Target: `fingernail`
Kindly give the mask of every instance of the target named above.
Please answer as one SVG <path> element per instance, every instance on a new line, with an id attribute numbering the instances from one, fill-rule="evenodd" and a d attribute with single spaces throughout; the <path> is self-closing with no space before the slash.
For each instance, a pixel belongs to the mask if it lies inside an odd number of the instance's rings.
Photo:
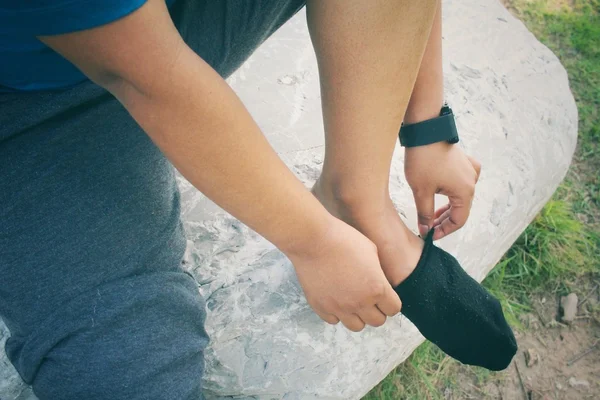
<path id="1" fill-rule="evenodd" d="M 421 236 L 426 236 L 429 230 L 429 228 L 428 226 L 423 224 L 419 224 L 419 231 Z"/>

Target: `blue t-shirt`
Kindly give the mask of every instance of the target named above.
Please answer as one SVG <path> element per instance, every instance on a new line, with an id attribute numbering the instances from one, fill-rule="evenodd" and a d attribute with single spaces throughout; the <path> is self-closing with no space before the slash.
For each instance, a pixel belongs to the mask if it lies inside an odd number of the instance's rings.
<path id="1" fill-rule="evenodd" d="M 0 92 L 48 90 L 65 88 L 81 82 L 87 79 L 75 66 L 38 40 L 35 36 L 62 34 L 92 28 L 112 22 L 133 12 L 143 5 L 147 0 L 0 0 Z M 168 5 L 175 0 L 167 0 Z"/>

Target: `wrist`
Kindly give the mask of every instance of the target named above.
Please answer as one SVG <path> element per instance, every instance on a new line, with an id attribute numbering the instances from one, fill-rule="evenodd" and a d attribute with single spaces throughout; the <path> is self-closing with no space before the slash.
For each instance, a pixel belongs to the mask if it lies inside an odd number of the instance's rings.
<path id="1" fill-rule="evenodd" d="M 410 124 L 402 124 L 399 134 L 401 146 L 406 147 L 418 147 L 440 142 L 446 142 L 452 144 L 458 143 L 459 139 L 454 116 L 452 110 L 448 105 L 444 105 L 440 110 L 438 116 L 433 118 L 416 123 Z"/>
<path id="2" fill-rule="evenodd" d="M 324 241 L 337 220 L 311 195 L 316 205 L 303 215 L 301 221 L 290 226 L 285 229 L 285 234 L 273 241 L 277 248 L 285 254 L 288 258 L 293 259 L 300 256 L 304 257 L 316 254 L 323 245 Z"/>
<path id="3" fill-rule="evenodd" d="M 453 145 L 445 141 L 440 141 L 442 142 L 437 142 L 426 145 L 413 147 L 405 147 L 405 164 L 409 163 L 415 159 L 422 156 L 426 158 L 433 157 L 435 152 L 435 157 L 437 157 L 448 152 L 453 146 Z"/>

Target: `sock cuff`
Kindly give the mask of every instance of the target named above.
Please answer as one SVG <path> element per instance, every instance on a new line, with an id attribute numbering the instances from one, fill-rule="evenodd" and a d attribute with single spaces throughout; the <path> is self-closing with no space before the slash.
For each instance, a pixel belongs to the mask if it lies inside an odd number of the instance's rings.
<path id="1" fill-rule="evenodd" d="M 429 261 L 430 255 L 436 251 L 436 247 L 433 243 L 433 239 L 434 229 L 431 229 L 428 233 L 424 240 L 424 245 L 422 253 L 416 267 L 410 275 L 394 289 L 401 290 L 406 287 L 410 287 L 419 282 L 422 275 L 426 273 L 426 268 L 430 268 L 434 266 L 430 265 L 427 265 Z"/>

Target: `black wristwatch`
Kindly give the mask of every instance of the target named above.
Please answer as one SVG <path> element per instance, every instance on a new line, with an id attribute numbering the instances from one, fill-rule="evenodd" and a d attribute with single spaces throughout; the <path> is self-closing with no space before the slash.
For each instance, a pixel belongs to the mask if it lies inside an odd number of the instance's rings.
<path id="1" fill-rule="evenodd" d="M 451 144 L 459 143 L 459 139 L 454 117 L 452 110 L 446 103 L 441 109 L 440 116 L 414 124 L 402 125 L 399 134 L 401 146 L 406 147 L 411 147 L 422 146 L 438 142 L 446 141 Z"/>

